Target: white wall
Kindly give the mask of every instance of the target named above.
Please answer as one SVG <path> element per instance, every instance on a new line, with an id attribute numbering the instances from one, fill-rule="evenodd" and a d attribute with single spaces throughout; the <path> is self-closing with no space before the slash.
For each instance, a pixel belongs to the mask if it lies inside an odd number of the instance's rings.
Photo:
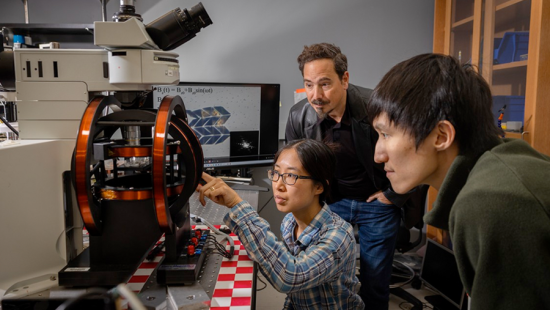
<path id="1" fill-rule="evenodd" d="M 374 88 L 385 72 L 398 62 L 417 54 L 430 52 L 432 48 L 434 1 L 366 0 L 298 0 L 258 0 L 254 1 L 238 0 L 225 1 L 215 0 L 204 0 L 203 4 L 213 21 L 212 25 L 202 30 L 195 38 L 175 50 L 180 54 L 181 79 L 189 81 L 248 82 L 281 83 L 281 103 L 279 137 L 284 139 L 284 128 L 289 109 L 293 103 L 293 90 L 303 87 L 302 78 L 296 60 L 305 45 L 321 42 L 335 43 L 348 57 L 351 82 L 359 85 Z M 151 20 L 178 6 L 190 8 L 198 2 L 189 1 L 161 0 L 142 16 L 147 20 Z"/>

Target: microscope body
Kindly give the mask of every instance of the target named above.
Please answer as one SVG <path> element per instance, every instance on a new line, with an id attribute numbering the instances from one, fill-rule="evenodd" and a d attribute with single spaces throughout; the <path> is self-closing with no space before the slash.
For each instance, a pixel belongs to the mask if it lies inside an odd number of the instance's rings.
<path id="1" fill-rule="evenodd" d="M 189 11 L 176 9 L 148 25 L 133 17 L 113 22 L 96 22 L 94 26 L 94 43 L 101 49 L 13 49 L 16 105 L 18 110 L 19 136 L 20 140 L 37 141 L 54 140 L 73 145 L 73 152 L 50 160 L 63 162 L 59 166 L 69 167 L 75 206 L 64 196 L 60 202 L 58 191 L 62 193 L 61 174 L 48 176 L 43 182 L 60 182 L 52 197 L 43 197 L 41 201 L 61 215 L 69 208 L 74 207 L 81 216 L 84 225 L 90 236 L 88 249 L 76 256 L 67 256 L 67 263 L 59 273 L 59 286 L 100 286 L 109 287 L 126 282 L 164 234 L 166 242 L 166 262 L 174 262 L 183 250 L 190 235 L 189 214 L 187 200 L 197 186 L 203 169 L 202 149 L 198 140 L 188 125 L 185 107 L 180 97 L 165 97 L 157 111 L 147 105 L 147 99 L 154 86 L 177 84 L 180 80 L 178 54 L 164 50 L 175 48 L 195 36 L 196 32 L 212 23 L 200 3 Z M 173 29 L 176 24 L 186 37 L 166 40 L 163 29 Z"/>

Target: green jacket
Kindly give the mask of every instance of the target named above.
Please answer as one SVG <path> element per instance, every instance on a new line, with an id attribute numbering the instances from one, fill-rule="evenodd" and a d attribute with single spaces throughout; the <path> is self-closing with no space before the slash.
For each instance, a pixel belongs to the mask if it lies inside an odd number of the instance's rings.
<path id="1" fill-rule="evenodd" d="M 426 223 L 449 231 L 461 278 L 466 290 L 470 296 L 472 309 L 550 309 L 550 157 L 540 154 L 522 140 L 504 139 L 502 143 L 487 151 L 477 160 L 463 156 L 458 156 L 453 163 L 441 187 L 432 211 L 426 214 L 424 218 Z"/>

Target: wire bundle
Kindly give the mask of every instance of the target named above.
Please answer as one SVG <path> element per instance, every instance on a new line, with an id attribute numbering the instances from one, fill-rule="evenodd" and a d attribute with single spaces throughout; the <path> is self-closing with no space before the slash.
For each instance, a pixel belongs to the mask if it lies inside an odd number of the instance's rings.
<path id="1" fill-rule="evenodd" d="M 190 218 L 195 222 L 198 224 L 201 223 L 205 224 L 210 230 L 216 234 L 221 235 L 229 242 L 230 246 L 230 248 L 228 252 L 230 256 L 225 256 L 225 254 L 220 254 L 223 256 L 229 258 L 233 257 L 234 249 L 234 242 L 232 238 L 227 234 L 219 230 L 203 218 L 197 216 L 193 214 L 190 214 Z M 222 245 L 223 250 L 225 251 L 225 246 Z"/>
<path id="2" fill-rule="evenodd" d="M 226 250 L 225 245 L 217 241 L 217 239 L 212 235 L 208 235 L 206 240 L 206 244 L 210 244 L 214 246 L 214 250 L 213 254 L 218 254 L 226 258 L 230 259 L 232 256 L 229 251 Z"/>

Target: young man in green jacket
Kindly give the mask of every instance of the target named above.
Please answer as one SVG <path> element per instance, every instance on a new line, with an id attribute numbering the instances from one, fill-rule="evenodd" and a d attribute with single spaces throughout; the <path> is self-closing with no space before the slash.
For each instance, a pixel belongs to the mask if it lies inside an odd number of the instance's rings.
<path id="1" fill-rule="evenodd" d="M 426 223 L 449 231 L 462 282 L 471 299 L 471 309 L 550 309 L 550 157 L 539 153 L 522 140 L 501 139 L 491 111 L 492 99 L 490 88 L 480 75 L 470 66 L 461 66 L 457 60 L 449 56 L 425 53 L 400 63 L 386 74 L 374 91 L 367 112 L 380 137 L 376 145 L 375 161 L 384 164 L 385 170 L 395 192 L 404 193 L 421 184 L 429 184 L 439 191 L 432 210 L 423 217 Z"/>

